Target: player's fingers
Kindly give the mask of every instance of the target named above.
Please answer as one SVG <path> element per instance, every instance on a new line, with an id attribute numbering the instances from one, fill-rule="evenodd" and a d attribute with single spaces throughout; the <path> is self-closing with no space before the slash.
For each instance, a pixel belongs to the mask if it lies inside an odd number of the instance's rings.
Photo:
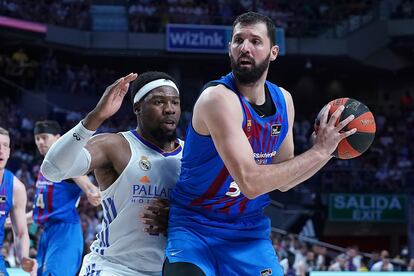
<path id="1" fill-rule="evenodd" d="M 124 77 L 124 81 L 123 82 L 129 83 L 137 78 L 138 74 L 134 73 L 132 73 L 128 74 L 128 75 Z"/>
<path id="2" fill-rule="evenodd" d="M 156 206 L 162 207 L 169 206 L 169 201 L 164 199 L 159 198 L 154 200 L 151 203 L 151 205 Z"/>
<path id="3" fill-rule="evenodd" d="M 333 113 L 328 122 L 328 125 L 331 126 L 335 126 L 336 123 L 340 117 L 345 108 L 342 104 L 341 106 L 337 108 L 337 110 Z"/>
<path id="4" fill-rule="evenodd" d="M 162 210 L 166 208 L 166 207 L 155 206 L 153 205 L 148 205 L 150 206 L 146 206 L 145 209 L 152 212 L 156 213 L 160 213 L 161 211 Z"/>
<path id="5" fill-rule="evenodd" d="M 354 134 L 357 130 L 358 129 L 354 128 L 350 130 L 342 133 L 340 134 L 340 138 L 341 140 L 345 138 Z"/>
<path id="6" fill-rule="evenodd" d="M 141 218 L 141 221 L 142 223 L 147 225 L 151 227 L 157 227 L 159 226 L 159 222 L 155 219 L 151 218 Z"/>
<path id="7" fill-rule="evenodd" d="M 116 90 L 113 88 L 115 87 L 121 83 L 124 79 L 124 77 L 122 77 L 118 79 L 113 83 L 107 87 L 106 91 L 110 91 L 108 93 L 111 91 L 112 91 Z"/>
<path id="8" fill-rule="evenodd" d="M 129 84 L 129 82 L 133 81 L 137 76 L 137 74 L 131 73 L 126 76 L 122 77 L 117 80 L 107 88 L 107 91 L 117 94 L 116 92 L 122 92 L 124 96 L 126 92 L 125 93 L 123 92 L 126 84 L 130 85 Z M 126 89 L 127 92 L 128 88 L 128 86 Z"/>
<path id="9" fill-rule="evenodd" d="M 331 106 L 332 105 L 328 104 L 325 107 L 325 108 L 322 114 L 320 123 L 320 127 L 324 127 L 326 126 L 329 113 Z"/>
<path id="10" fill-rule="evenodd" d="M 144 231 L 150 234 L 151 235 L 167 234 L 166 233 L 166 228 L 162 227 L 158 227 L 154 226 L 156 227 L 150 227 L 144 228 Z"/>
<path id="11" fill-rule="evenodd" d="M 146 219 L 156 220 L 158 216 L 158 215 L 151 212 L 149 213 L 143 213 L 141 216 L 141 218 Z"/>
<path id="12" fill-rule="evenodd" d="M 341 130 L 356 117 L 353 114 L 349 116 L 344 120 L 339 123 L 338 124 L 335 128 L 338 132 Z"/>

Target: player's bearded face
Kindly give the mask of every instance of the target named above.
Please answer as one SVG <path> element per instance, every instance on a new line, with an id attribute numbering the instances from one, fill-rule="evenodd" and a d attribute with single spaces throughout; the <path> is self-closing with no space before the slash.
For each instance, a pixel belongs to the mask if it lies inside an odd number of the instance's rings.
<path id="1" fill-rule="evenodd" d="M 241 83 L 247 84 L 255 82 L 259 80 L 261 76 L 262 76 L 269 66 L 270 60 L 270 52 L 267 57 L 261 62 L 257 64 L 255 60 L 249 56 L 245 54 L 241 54 L 237 61 L 234 59 L 233 55 L 230 55 L 230 59 L 232 71 L 237 80 Z M 251 66 L 243 66 L 241 59 L 245 60 L 247 59 L 251 62 Z"/>
<path id="2" fill-rule="evenodd" d="M 145 105 L 142 105 L 142 111 L 139 117 L 140 123 L 144 132 L 157 141 L 162 142 L 172 142 L 176 140 L 176 129 L 181 113 L 179 96 L 173 88 L 156 88 L 145 100 Z"/>

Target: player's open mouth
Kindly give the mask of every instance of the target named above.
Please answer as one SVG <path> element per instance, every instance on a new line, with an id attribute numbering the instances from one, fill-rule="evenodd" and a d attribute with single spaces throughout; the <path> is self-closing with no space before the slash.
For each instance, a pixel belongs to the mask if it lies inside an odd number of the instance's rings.
<path id="1" fill-rule="evenodd" d="M 176 124 L 176 122 L 172 120 L 167 120 L 162 123 L 170 127 L 174 127 Z"/>
<path id="2" fill-rule="evenodd" d="M 241 60 L 239 63 L 242 65 L 250 65 L 253 63 L 251 61 L 245 60 Z"/>

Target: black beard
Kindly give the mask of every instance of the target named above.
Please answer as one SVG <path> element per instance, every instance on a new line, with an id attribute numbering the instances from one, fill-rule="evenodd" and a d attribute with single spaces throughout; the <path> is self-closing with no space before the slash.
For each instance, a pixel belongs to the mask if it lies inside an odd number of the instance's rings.
<path id="1" fill-rule="evenodd" d="M 266 59 L 257 65 L 255 64 L 254 60 L 250 60 L 254 63 L 252 63 L 252 69 L 242 68 L 240 62 L 236 62 L 232 56 L 231 54 L 230 57 L 231 66 L 233 74 L 238 81 L 243 84 L 248 84 L 257 82 L 263 74 L 267 69 L 269 67 L 270 53 L 269 54 Z"/>
<path id="2" fill-rule="evenodd" d="M 167 132 L 161 129 L 162 128 L 151 129 L 147 128 L 149 133 L 155 140 L 160 142 L 162 144 L 175 141 L 177 138 L 176 131 L 171 132 Z"/>

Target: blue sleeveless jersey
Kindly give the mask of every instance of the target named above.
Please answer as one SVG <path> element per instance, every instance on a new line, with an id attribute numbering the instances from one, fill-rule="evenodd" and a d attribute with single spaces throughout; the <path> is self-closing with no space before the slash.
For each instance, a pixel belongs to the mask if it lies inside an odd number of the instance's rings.
<path id="1" fill-rule="evenodd" d="M 9 170 L 5 169 L 4 170 L 3 178 L 2 180 L 0 188 L 0 249 L 3 245 L 4 233 L 4 227 L 6 219 L 8 216 L 10 210 L 13 206 L 13 190 L 14 176 Z"/>
<path id="2" fill-rule="evenodd" d="M 187 134 L 183 155 L 180 178 L 172 194 L 172 204 L 170 224 L 174 226 L 184 225 L 191 226 L 194 221 L 215 227 L 223 227 L 224 222 L 226 228 L 243 229 L 256 226 L 237 223 L 246 218 L 256 218 L 263 220 L 262 210 L 270 201 L 268 195 L 263 195 L 251 200 L 245 197 L 240 191 L 224 164 L 215 147 L 211 136 L 204 136 L 197 133 L 190 124 Z M 255 162 L 262 165 L 270 164 L 287 134 L 288 128 L 288 122 L 286 106 L 283 93 L 278 86 L 266 81 L 266 85 L 276 108 L 276 113 L 270 116 L 260 118 L 245 98 L 237 90 L 233 75 L 230 73 L 213 83 L 222 84 L 238 95 L 243 111 L 243 120 L 242 127 L 253 149 Z M 268 226 L 268 221 L 262 225 Z M 222 116 L 226 116 L 225 109 Z"/>
<path id="3" fill-rule="evenodd" d="M 33 214 L 34 221 L 39 224 L 43 225 L 52 222 L 57 222 L 78 223 L 80 220 L 76 208 L 77 203 L 81 195 L 82 191 L 75 183 L 66 180 L 59 182 L 52 182 L 48 180 L 39 172 L 38 178 L 36 182 L 36 191 Z"/>

